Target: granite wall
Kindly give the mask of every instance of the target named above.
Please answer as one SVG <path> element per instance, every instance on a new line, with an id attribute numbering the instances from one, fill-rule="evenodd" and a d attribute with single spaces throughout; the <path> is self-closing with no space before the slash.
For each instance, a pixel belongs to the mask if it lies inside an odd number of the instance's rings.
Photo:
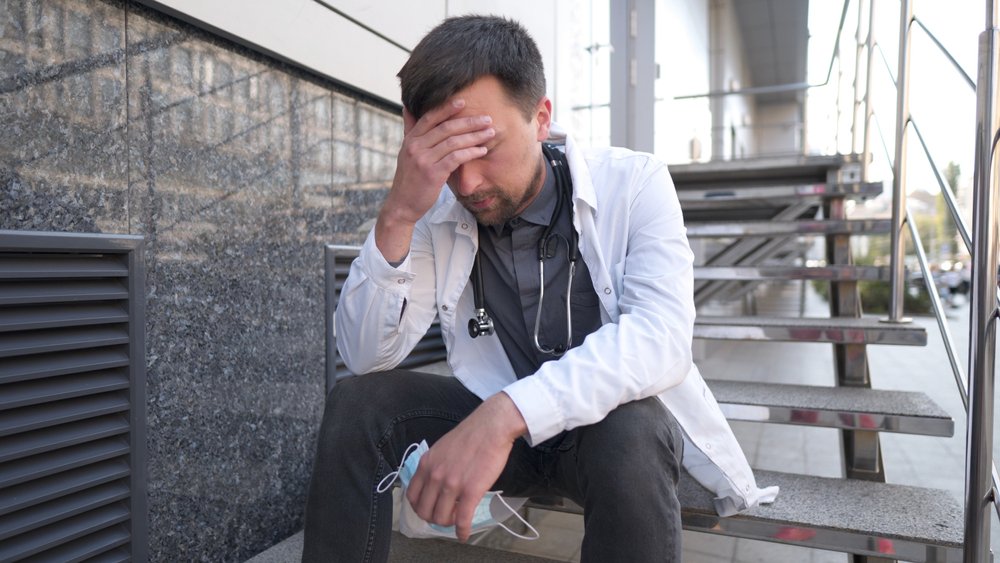
<path id="1" fill-rule="evenodd" d="M 241 561 L 299 529 L 324 394 L 323 243 L 360 243 L 388 186 L 402 133 L 398 115 L 327 83 L 125 0 L 0 0 L 0 229 L 142 234 L 147 240 L 147 343 L 150 554 L 153 561 Z"/>

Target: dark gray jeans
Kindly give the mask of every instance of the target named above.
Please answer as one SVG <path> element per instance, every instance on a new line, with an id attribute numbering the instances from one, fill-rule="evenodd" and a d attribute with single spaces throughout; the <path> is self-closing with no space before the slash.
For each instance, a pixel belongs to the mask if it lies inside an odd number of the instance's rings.
<path id="1" fill-rule="evenodd" d="M 585 534 L 582 549 L 583 563 L 680 561 L 680 509 L 676 494 L 683 444 L 678 424 L 656 397 L 621 405 L 600 422 L 564 432 L 532 449 L 523 438 L 516 440 L 506 467 L 491 490 L 503 490 L 505 496 L 564 496 L 584 507 Z M 392 494 L 375 492 L 380 480 L 399 465 L 401 455 L 409 445 L 424 439 L 431 445 L 482 403 L 455 378 L 399 370 L 341 379 L 329 394 L 319 436 L 314 470 L 306 506 L 303 562 L 384 562 L 388 558 L 392 516 Z"/>

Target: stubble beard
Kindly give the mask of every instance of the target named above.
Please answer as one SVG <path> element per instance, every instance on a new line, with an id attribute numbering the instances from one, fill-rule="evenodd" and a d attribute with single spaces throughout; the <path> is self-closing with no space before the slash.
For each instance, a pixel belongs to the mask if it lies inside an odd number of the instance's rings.
<path id="1" fill-rule="evenodd" d="M 477 200 L 480 201 L 493 197 L 496 201 L 491 209 L 481 210 L 472 209 L 468 203 L 472 200 L 464 198 L 460 200 L 464 207 L 474 215 L 478 223 L 487 226 L 500 226 L 520 214 L 540 192 L 542 184 L 542 176 L 544 172 L 544 162 L 540 156 L 538 160 L 536 169 L 521 198 L 516 202 L 509 195 L 508 191 L 499 186 L 495 187 L 485 194 L 477 194 Z"/>

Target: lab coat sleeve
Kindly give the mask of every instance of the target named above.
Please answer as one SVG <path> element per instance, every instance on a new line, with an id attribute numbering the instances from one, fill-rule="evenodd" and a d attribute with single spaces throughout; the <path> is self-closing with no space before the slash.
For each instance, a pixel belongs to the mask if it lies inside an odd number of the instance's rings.
<path id="1" fill-rule="evenodd" d="M 352 263 L 348 277 L 343 286 L 335 313 L 336 346 L 349 371 L 358 374 L 394 369 L 412 350 L 432 323 L 436 311 L 434 293 L 434 269 L 430 254 L 430 243 L 426 225 L 423 220 L 416 225 L 409 254 L 397 268 L 387 262 L 375 244 L 374 229 L 368 236 L 357 259 Z"/>
<path id="2" fill-rule="evenodd" d="M 545 363 L 534 375 L 511 384 L 504 389 L 519 409 L 527 424 L 529 442 L 536 445 L 561 431 L 598 422 L 619 405 L 658 394 L 682 382 L 692 365 L 691 346 L 695 311 L 693 301 L 693 255 L 688 244 L 679 202 L 666 165 L 649 159 L 646 165 L 633 172 L 630 181 L 637 183 L 628 200 L 599 209 L 598 213 L 615 212 L 614 205 L 628 205 L 627 209 L 617 208 L 614 229 L 624 229 L 626 239 L 610 244 L 626 244 L 625 260 L 608 265 L 618 298 L 618 320 L 605 324 L 558 360 Z M 622 231 L 598 234 L 605 239 L 621 238 Z"/>

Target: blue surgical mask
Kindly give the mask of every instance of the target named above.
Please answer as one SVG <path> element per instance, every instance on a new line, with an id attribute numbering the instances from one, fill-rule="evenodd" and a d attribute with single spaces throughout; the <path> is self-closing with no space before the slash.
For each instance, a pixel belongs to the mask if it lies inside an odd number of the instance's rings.
<path id="1" fill-rule="evenodd" d="M 412 444 L 404 453 L 402 462 L 397 470 L 387 475 L 378 485 L 377 490 L 380 494 L 389 489 L 398 476 L 402 484 L 402 513 L 400 517 L 400 532 L 409 537 L 457 537 L 454 526 L 441 526 L 424 521 L 416 515 L 405 496 L 406 490 L 418 467 L 420 458 L 429 448 L 425 440 L 417 444 Z M 539 537 L 537 530 L 522 518 L 501 495 L 501 491 L 488 491 L 476 506 L 471 526 L 471 533 L 474 534 L 485 531 L 495 526 L 499 526 L 514 536 L 528 540 L 533 540 Z M 511 515 L 515 516 L 533 533 L 534 537 L 520 535 L 509 528 L 501 522 Z"/>

